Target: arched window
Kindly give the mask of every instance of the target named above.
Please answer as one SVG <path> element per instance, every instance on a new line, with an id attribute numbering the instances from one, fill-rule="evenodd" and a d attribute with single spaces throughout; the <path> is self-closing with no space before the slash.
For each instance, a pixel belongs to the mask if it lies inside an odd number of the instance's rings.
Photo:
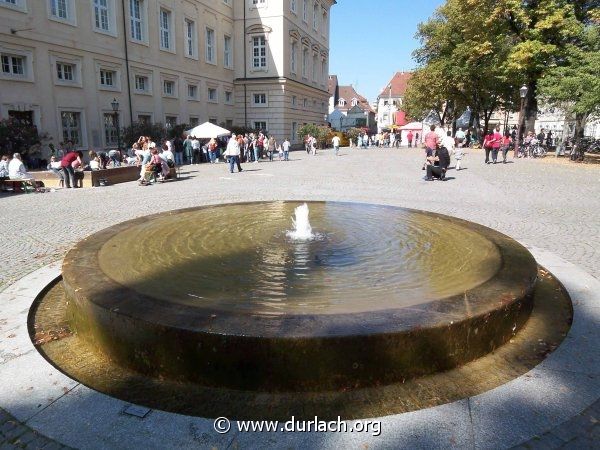
<path id="1" fill-rule="evenodd" d="M 345 106 L 346 104 L 346 103 L 345 99 L 341 98 L 340 98 L 338 102 L 338 105 L 341 106 Z"/>
<path id="2" fill-rule="evenodd" d="M 357 106 L 358 102 L 359 101 L 355 98 L 353 98 L 351 102 L 351 105 L 354 106 L 352 107 Z"/>

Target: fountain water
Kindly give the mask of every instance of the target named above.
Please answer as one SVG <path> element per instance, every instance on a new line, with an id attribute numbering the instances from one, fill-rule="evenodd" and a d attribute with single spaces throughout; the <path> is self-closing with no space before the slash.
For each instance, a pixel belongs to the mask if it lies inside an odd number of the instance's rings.
<path id="1" fill-rule="evenodd" d="M 288 234 L 289 237 L 295 240 L 310 240 L 315 237 L 312 232 L 312 228 L 309 221 L 309 207 L 305 202 L 304 204 L 295 208 L 295 219 L 292 217 L 292 221 L 295 228 L 294 231 L 289 231 Z"/>

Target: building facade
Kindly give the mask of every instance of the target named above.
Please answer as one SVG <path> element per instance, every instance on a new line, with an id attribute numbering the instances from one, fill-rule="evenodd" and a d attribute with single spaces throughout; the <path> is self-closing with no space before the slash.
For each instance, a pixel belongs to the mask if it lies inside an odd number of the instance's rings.
<path id="1" fill-rule="evenodd" d="M 279 138 L 296 138 L 295 129 L 306 123 L 324 123 L 328 100 L 329 16 L 333 0 L 0 0 L 0 118 L 15 117 L 30 121 L 56 145 L 71 139 L 82 150 L 115 147 L 118 141 L 111 101 L 119 102 L 118 125 L 122 127 L 138 121 L 161 122 L 168 126 L 185 123 L 191 126 L 207 121 L 230 126 L 245 126 L 267 130 Z"/>
<path id="2" fill-rule="evenodd" d="M 388 129 L 393 125 L 403 126 L 406 122 L 404 113 L 402 111 L 402 106 L 408 83 L 412 75 L 410 72 L 396 72 L 385 88 L 381 91 L 377 99 L 377 128 L 379 133 L 384 129 Z"/>
<path id="3" fill-rule="evenodd" d="M 374 130 L 376 126 L 375 116 L 375 112 L 365 97 L 356 92 L 353 86 L 339 86 L 337 76 L 331 75 L 329 78 L 329 84 L 328 89 L 330 97 L 329 99 L 330 111 L 327 119 L 333 129 L 340 131 L 347 131 L 348 129 L 356 127 Z"/>

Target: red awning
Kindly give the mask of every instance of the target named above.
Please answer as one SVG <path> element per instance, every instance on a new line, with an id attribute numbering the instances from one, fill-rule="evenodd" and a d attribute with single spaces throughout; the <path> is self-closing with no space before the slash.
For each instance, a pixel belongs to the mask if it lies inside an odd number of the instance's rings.
<path id="1" fill-rule="evenodd" d="M 395 113 L 395 119 L 394 121 L 395 125 L 399 126 L 403 126 L 407 124 L 406 113 L 403 111 L 399 111 Z"/>

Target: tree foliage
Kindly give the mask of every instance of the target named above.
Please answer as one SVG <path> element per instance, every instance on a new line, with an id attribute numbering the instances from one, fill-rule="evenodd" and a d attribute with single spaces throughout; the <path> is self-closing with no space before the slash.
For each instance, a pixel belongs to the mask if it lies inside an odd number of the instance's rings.
<path id="1" fill-rule="evenodd" d="M 500 107 L 514 111 L 519 101 L 518 90 L 523 83 L 529 87 L 525 116 L 534 121 L 537 113 L 537 83 L 550 69 L 565 66 L 575 54 L 574 49 L 579 48 L 582 32 L 598 12 L 596 0 L 447 0 L 427 22 L 420 24 L 417 36 L 421 39 L 421 46 L 413 55 L 419 66 L 409 84 L 405 100 L 405 107 L 410 116 L 423 119 L 431 110 L 437 111 L 441 124 L 451 121 L 469 106 L 476 121 L 482 118 L 486 126 L 492 113 Z"/>
<path id="2" fill-rule="evenodd" d="M 562 108 L 576 119 L 576 136 L 578 140 L 582 135 L 585 124 L 590 117 L 600 117 L 600 65 L 600 29 L 597 20 L 588 20 L 579 43 L 571 44 L 562 65 L 549 68 L 539 82 L 540 94 L 546 103 Z"/>
<path id="3" fill-rule="evenodd" d="M 123 144 L 126 148 L 137 142 L 140 136 L 149 136 L 154 142 L 159 143 L 165 138 L 167 137 L 167 131 L 162 123 L 136 122 L 130 126 L 123 128 L 121 133 Z"/>
<path id="4" fill-rule="evenodd" d="M 25 155 L 34 147 L 41 143 L 36 126 L 26 122 L 11 118 L 0 120 L 0 154 L 10 154 L 17 152 Z"/>
<path id="5" fill-rule="evenodd" d="M 327 140 L 329 137 L 332 130 L 327 126 L 312 124 L 306 124 L 298 129 L 298 137 L 304 138 L 309 134 L 317 139 L 318 146 L 323 147 L 327 144 Z"/>

